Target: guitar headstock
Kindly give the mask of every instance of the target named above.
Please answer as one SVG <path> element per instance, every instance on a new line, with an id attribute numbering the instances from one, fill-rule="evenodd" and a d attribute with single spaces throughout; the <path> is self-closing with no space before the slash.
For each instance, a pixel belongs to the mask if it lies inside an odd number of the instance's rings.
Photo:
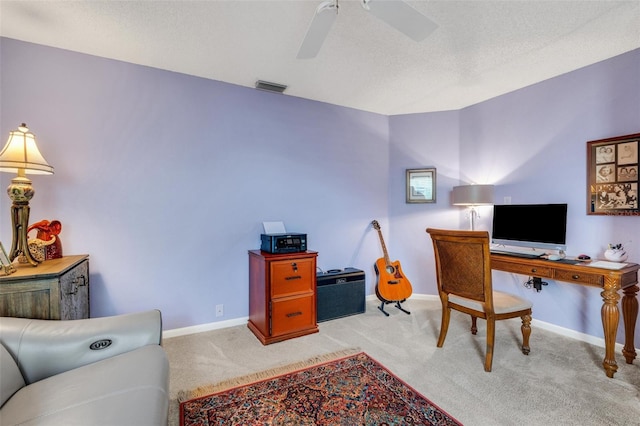
<path id="1" fill-rule="evenodd" d="M 377 220 L 373 220 L 371 223 L 374 229 L 379 231 L 381 229 L 379 224 Z"/>

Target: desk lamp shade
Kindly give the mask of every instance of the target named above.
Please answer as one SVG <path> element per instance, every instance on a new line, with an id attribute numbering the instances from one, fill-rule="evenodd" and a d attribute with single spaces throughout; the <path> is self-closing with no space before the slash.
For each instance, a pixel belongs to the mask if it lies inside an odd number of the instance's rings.
<path id="1" fill-rule="evenodd" d="M 11 182 L 7 189 L 8 194 L 13 203 L 11 209 L 12 215 L 13 237 L 9 258 L 12 262 L 21 253 L 31 265 L 37 266 L 37 261 L 33 258 L 28 249 L 27 238 L 27 233 L 29 214 L 29 202 L 35 193 L 30 181 L 25 174 L 53 174 L 53 168 L 46 161 L 37 148 L 34 134 L 30 132 L 24 122 L 17 130 L 11 131 L 8 141 L 0 153 L 0 171 L 6 172 L 17 173 L 17 175 Z"/>
<path id="2" fill-rule="evenodd" d="M 468 206 L 489 205 L 493 205 L 493 193 L 494 185 L 465 185 L 463 186 L 457 186 L 453 188 L 453 204 L 456 205 Z"/>
<path id="3" fill-rule="evenodd" d="M 475 206 L 486 205 L 493 205 L 493 193 L 494 185 L 465 185 L 453 187 L 452 200 L 452 205 L 467 206 L 470 208 L 470 229 L 474 231 L 474 218 L 479 215 L 475 209 Z"/>

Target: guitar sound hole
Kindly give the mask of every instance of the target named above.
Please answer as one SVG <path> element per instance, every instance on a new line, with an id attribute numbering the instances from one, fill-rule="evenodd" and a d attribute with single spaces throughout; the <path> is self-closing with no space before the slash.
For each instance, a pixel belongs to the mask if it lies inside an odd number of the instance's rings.
<path id="1" fill-rule="evenodd" d="M 385 269 L 386 269 L 387 273 L 392 274 L 396 273 L 395 272 L 395 268 L 391 265 L 387 265 Z"/>

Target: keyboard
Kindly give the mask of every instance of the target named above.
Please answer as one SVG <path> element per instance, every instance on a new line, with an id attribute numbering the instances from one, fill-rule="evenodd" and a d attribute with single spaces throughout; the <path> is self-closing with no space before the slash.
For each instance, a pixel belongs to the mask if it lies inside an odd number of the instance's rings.
<path id="1" fill-rule="evenodd" d="M 549 262 L 559 263 L 568 264 L 575 265 L 573 264 L 578 264 L 582 262 L 581 260 L 571 259 L 561 259 L 553 261 L 550 260 Z"/>
<path id="2" fill-rule="evenodd" d="M 491 253 L 510 256 L 526 258 L 539 258 L 544 255 L 544 253 L 540 253 L 529 250 L 519 250 L 517 249 L 515 250 L 500 248 L 501 249 L 494 248 L 490 249 Z"/>

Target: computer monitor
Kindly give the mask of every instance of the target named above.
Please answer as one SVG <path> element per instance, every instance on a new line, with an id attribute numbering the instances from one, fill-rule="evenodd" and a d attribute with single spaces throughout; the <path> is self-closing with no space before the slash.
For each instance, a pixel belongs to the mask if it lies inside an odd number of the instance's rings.
<path id="1" fill-rule="evenodd" d="M 558 250 L 566 250 L 567 204 L 522 204 L 518 205 L 494 205 L 492 231 L 492 243 L 497 244 L 525 247 Z"/>

